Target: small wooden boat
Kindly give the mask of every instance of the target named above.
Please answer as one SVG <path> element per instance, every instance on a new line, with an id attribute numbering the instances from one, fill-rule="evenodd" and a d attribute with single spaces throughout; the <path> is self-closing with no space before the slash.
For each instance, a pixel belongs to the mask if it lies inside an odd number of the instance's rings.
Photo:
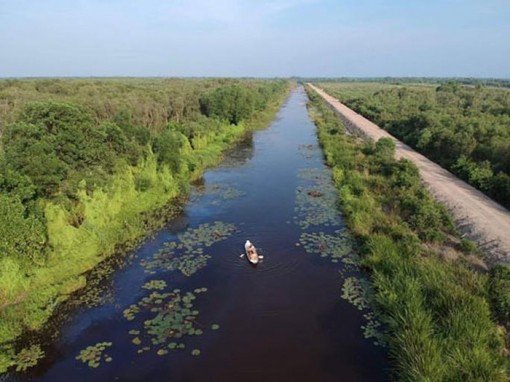
<path id="1" fill-rule="evenodd" d="M 245 244 L 245 248 L 246 256 L 249 262 L 253 264 L 258 264 L 259 260 L 259 255 L 258 257 L 257 251 L 254 245 L 248 240 L 247 240 Z"/>

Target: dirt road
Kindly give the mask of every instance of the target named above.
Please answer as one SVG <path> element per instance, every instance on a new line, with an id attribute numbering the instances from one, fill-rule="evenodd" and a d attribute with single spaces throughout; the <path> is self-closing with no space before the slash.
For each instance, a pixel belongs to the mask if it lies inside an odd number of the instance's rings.
<path id="1" fill-rule="evenodd" d="M 419 169 L 423 182 L 436 199 L 445 205 L 452 214 L 459 229 L 469 238 L 477 242 L 487 256 L 486 260 L 489 264 L 502 263 L 510 263 L 510 212 L 480 192 L 441 167 L 398 140 L 376 125 L 347 107 L 337 100 L 326 93 L 321 89 L 309 84 L 311 88 L 324 98 L 339 115 L 347 129 L 354 133 L 360 134 L 375 140 L 384 137 L 392 138 L 396 144 L 396 157 L 410 159 Z"/>

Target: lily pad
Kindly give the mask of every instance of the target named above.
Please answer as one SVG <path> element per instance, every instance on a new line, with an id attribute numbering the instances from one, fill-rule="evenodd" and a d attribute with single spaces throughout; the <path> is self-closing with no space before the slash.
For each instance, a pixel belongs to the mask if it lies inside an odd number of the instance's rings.
<path id="1" fill-rule="evenodd" d="M 215 222 L 211 224 L 207 223 L 201 225 L 196 228 L 191 228 L 177 236 L 177 241 L 166 243 L 163 248 L 158 252 L 149 260 L 142 260 L 142 266 L 145 268 L 146 272 L 153 273 L 158 269 L 170 271 L 178 270 L 186 276 L 190 276 L 206 265 L 211 256 L 204 254 L 204 248 L 209 247 L 218 242 L 226 239 L 237 231 L 234 225 L 219 222 Z"/>
<path id="2" fill-rule="evenodd" d="M 329 226 L 340 226 L 341 220 L 336 206 L 337 200 L 337 192 L 335 187 L 331 180 L 331 171 L 328 169 L 307 168 L 299 171 L 298 177 L 303 185 L 296 189 L 296 201 L 294 222 L 299 225 L 302 229 L 306 229 L 312 226 L 318 226 L 322 225 Z"/>
<path id="3" fill-rule="evenodd" d="M 206 293 L 207 288 L 197 288 L 192 292 L 185 292 L 175 289 L 171 292 L 152 291 L 149 295 L 144 297 L 136 304 L 131 305 L 128 309 L 130 314 L 124 316 L 131 321 L 136 321 L 137 317 L 143 318 L 142 325 L 128 331 L 135 336 L 131 342 L 138 347 L 138 353 L 147 349 L 147 345 L 156 346 L 158 355 L 164 355 L 167 350 L 183 349 L 185 345 L 181 341 L 188 336 L 199 336 L 203 334 L 202 325 L 197 322 L 199 311 L 194 308 L 194 300 L 196 300 L 196 294 Z"/>
<path id="4" fill-rule="evenodd" d="M 43 358 L 45 353 L 41 349 L 40 345 L 33 345 L 28 348 L 22 349 L 14 358 L 14 363 L 16 367 L 16 371 L 24 371 L 31 367 L 37 365 L 39 359 Z"/>
<path id="5" fill-rule="evenodd" d="M 103 352 L 107 349 L 112 346 L 112 342 L 101 342 L 92 346 L 88 346 L 88 347 L 80 351 L 79 355 L 74 358 L 86 364 L 90 367 L 95 368 L 99 367 L 101 360 L 106 362 L 110 362 L 113 360 L 111 356 Z"/>
<path id="6" fill-rule="evenodd" d="M 324 258 L 329 258 L 334 263 L 341 261 L 346 265 L 349 266 L 358 264 L 360 260 L 358 255 L 353 250 L 355 244 L 354 240 L 347 230 L 339 230 L 330 235 L 323 232 L 313 233 L 302 232 L 298 243 L 304 248 L 307 253 L 314 254 L 318 254 Z"/>

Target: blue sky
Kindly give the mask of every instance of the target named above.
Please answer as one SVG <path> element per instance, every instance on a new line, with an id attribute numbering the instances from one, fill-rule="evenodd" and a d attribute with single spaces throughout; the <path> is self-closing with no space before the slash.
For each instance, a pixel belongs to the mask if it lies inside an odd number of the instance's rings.
<path id="1" fill-rule="evenodd" d="M 41 76 L 254 76 L 258 77 L 297 76 L 462 76 L 510 78 L 510 0 L 201 0 L 0 0 L 0 77 Z"/>

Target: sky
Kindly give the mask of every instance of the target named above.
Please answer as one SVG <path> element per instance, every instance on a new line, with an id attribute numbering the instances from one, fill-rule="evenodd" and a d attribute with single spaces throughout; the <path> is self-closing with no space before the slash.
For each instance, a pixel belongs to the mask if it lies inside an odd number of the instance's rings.
<path id="1" fill-rule="evenodd" d="M 365 77 L 398 76 L 474 77 L 510 78 L 510 0 L 185 0 L 0 0 L 0 77 L 88 76 L 243 77 Z"/>

